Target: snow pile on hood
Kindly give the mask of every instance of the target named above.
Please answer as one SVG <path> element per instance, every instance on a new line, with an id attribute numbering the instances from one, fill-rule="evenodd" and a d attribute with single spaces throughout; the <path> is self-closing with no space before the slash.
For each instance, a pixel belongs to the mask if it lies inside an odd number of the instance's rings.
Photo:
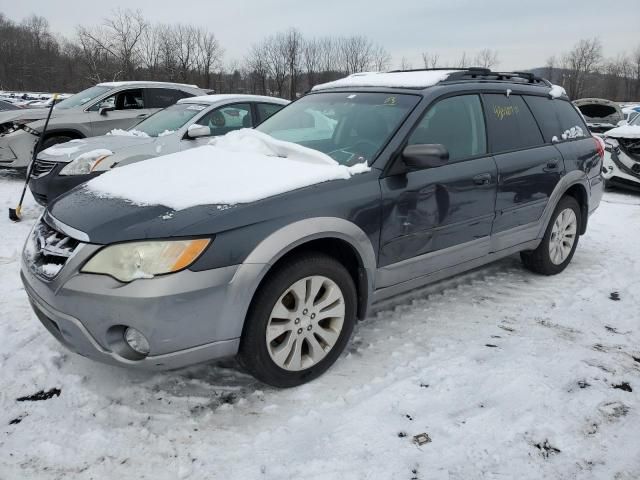
<path id="1" fill-rule="evenodd" d="M 605 132 L 604 136 L 615 138 L 640 139 L 640 125 L 622 125 L 624 126 L 617 127 Z"/>
<path id="2" fill-rule="evenodd" d="M 566 95 L 566 90 L 562 87 L 558 85 L 553 85 L 548 93 L 550 97 L 554 99 L 559 98 L 565 95 Z"/>
<path id="3" fill-rule="evenodd" d="M 149 135 L 144 132 L 133 129 L 131 130 L 114 129 L 109 132 L 105 135 L 122 136 L 127 136 L 136 137 L 149 138 Z"/>
<path id="4" fill-rule="evenodd" d="M 352 176 L 370 170 L 365 163 L 349 167 L 341 165 L 322 153 L 297 145 L 276 140 L 260 132 L 246 130 L 231 133 L 214 141 L 209 145 L 140 162 L 114 169 L 88 182 L 84 189 L 99 197 L 123 199 L 139 205 L 162 205 L 175 210 L 180 210 L 199 205 L 229 205 L 252 202 L 300 188 L 332 180 L 348 179 Z"/>
<path id="5" fill-rule="evenodd" d="M 455 72 L 455 70 L 437 70 L 435 71 L 391 72 L 368 72 L 356 73 L 344 78 L 335 81 L 317 85 L 312 88 L 313 91 L 323 90 L 342 87 L 387 87 L 410 88 L 424 88 L 432 86 L 447 79 L 449 75 Z"/>
<path id="6" fill-rule="evenodd" d="M 71 140 L 71 141 L 59 144 L 54 145 L 42 151 L 41 153 L 52 156 L 70 156 L 80 150 L 81 146 L 84 142 L 80 140 Z M 69 145 L 73 143 L 74 145 Z"/>

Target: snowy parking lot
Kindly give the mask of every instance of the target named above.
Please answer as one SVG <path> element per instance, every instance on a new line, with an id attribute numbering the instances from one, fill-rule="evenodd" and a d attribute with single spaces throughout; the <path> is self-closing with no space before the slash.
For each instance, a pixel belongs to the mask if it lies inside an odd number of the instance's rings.
<path id="1" fill-rule="evenodd" d="M 13 224 L 7 218 L 7 208 L 15 206 L 23 182 L 18 176 L 0 172 L 0 479 L 118 478 L 159 479 L 465 479 L 639 479 L 640 470 L 640 194 L 607 192 L 566 272 L 554 277 L 541 277 L 524 270 L 516 256 L 401 297 L 380 306 L 358 326 L 347 352 L 324 376 L 302 387 L 288 390 L 269 389 L 239 371 L 233 361 L 168 373 L 137 372 L 98 364 L 65 350 L 41 325 L 30 308 L 18 274 L 23 240 L 41 210 L 28 194 L 21 223 Z M 418 447 L 412 437 L 424 432 L 431 441 Z"/>

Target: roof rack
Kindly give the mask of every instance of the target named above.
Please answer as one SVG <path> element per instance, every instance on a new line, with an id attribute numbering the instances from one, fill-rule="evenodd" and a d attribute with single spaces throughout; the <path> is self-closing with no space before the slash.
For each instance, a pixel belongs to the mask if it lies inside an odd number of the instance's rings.
<path id="1" fill-rule="evenodd" d="M 475 80 L 500 81 L 523 81 L 530 84 L 538 84 L 546 86 L 552 86 L 551 82 L 530 72 L 517 71 L 511 72 L 494 72 L 488 68 L 480 67 L 452 68 L 440 67 L 442 68 L 428 68 L 400 70 L 393 70 L 387 73 L 417 72 L 422 71 L 455 71 L 444 81 L 448 82 L 452 81 Z"/>
<path id="2" fill-rule="evenodd" d="M 518 81 L 530 84 L 534 84 L 546 86 L 552 86 L 551 82 L 530 72 L 515 71 L 513 72 L 495 72 L 486 68 L 472 67 L 450 74 L 446 81 L 480 80 L 493 81 L 506 81 L 511 82 Z"/>

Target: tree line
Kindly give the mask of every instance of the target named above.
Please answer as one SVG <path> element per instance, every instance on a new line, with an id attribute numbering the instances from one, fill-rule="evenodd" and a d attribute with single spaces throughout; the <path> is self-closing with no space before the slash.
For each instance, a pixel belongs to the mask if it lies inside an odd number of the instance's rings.
<path id="1" fill-rule="evenodd" d="M 121 80 L 151 80 L 190 83 L 221 93 L 251 93 L 277 96 L 294 99 L 316 84 L 333 80 L 355 72 L 388 70 L 394 67 L 399 69 L 477 66 L 496 69 L 500 63 L 498 51 L 486 48 L 474 53 L 462 52 L 458 60 L 443 60 L 437 52 L 424 50 L 419 64 L 414 65 L 404 57 L 395 65 L 389 51 L 364 35 L 308 37 L 294 28 L 268 36 L 248 47 L 244 58 L 224 61 L 224 50 L 214 33 L 204 28 L 182 24 L 152 24 L 138 11 L 116 9 L 98 25 L 77 27 L 75 36 L 71 39 L 52 33 L 46 18 L 33 15 L 18 23 L 0 15 L 0 90 L 15 90 L 75 92 L 99 82 Z M 621 54 L 614 59 L 605 59 L 599 39 L 580 40 L 568 53 L 550 57 L 541 73 L 555 83 L 563 84 L 572 98 L 599 96 L 616 100 L 640 99 L 640 46 L 629 55 Z"/>

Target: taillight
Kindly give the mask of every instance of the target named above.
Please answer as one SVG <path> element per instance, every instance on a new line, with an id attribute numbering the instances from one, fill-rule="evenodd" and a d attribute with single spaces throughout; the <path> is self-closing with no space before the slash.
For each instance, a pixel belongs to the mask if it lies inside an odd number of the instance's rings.
<path id="1" fill-rule="evenodd" d="M 602 160 L 604 159 L 605 151 L 605 143 L 603 139 L 599 137 L 595 136 L 591 138 L 593 138 L 596 144 L 596 148 L 597 152 L 601 159 Z"/>

